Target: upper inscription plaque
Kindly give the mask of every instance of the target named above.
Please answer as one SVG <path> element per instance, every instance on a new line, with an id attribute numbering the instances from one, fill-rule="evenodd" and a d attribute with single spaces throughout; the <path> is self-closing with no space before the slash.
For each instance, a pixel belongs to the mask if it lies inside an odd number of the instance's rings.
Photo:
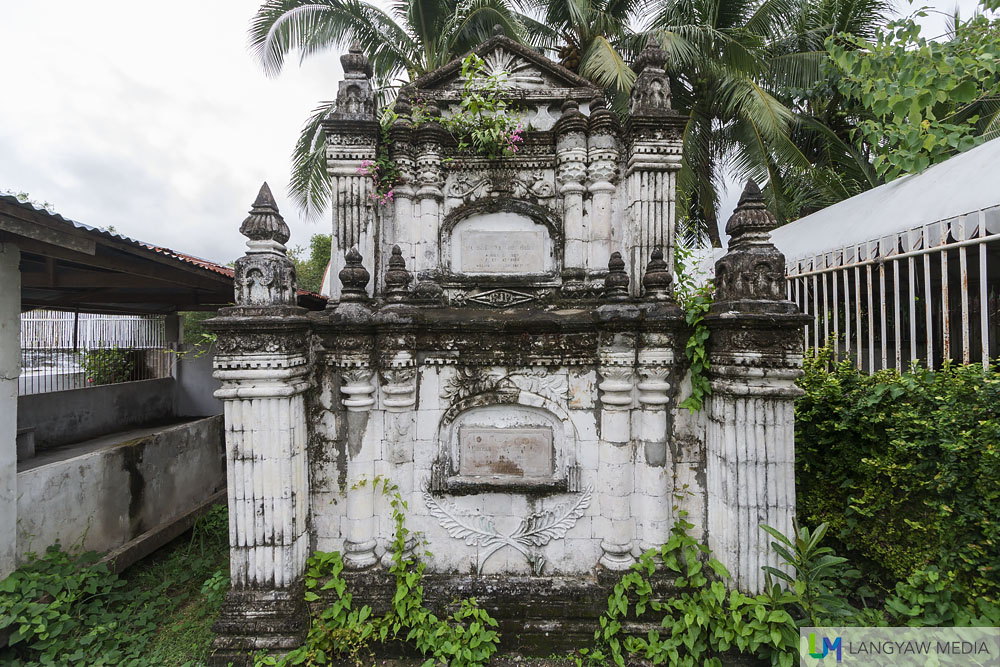
<path id="1" fill-rule="evenodd" d="M 551 428 L 463 428 L 459 432 L 459 474 L 463 476 L 499 475 L 529 478 L 547 478 L 553 475 L 553 436 Z"/>
<path id="2" fill-rule="evenodd" d="M 545 271 L 543 234 L 539 231 L 495 231 L 467 230 L 461 234 L 461 264 L 460 271 L 466 273 L 541 273 Z"/>

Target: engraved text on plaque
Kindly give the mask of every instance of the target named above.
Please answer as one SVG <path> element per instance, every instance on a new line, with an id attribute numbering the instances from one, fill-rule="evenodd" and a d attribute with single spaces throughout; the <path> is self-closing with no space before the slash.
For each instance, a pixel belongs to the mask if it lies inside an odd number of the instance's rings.
<path id="1" fill-rule="evenodd" d="M 539 231 L 491 231 L 469 230 L 461 234 L 461 264 L 460 271 L 470 273 L 541 273 L 545 271 L 543 234 Z"/>
<path id="2" fill-rule="evenodd" d="M 463 476 L 500 475 L 530 478 L 549 477 L 553 476 L 553 437 L 551 428 L 492 428 L 464 427 L 459 430 L 459 474 Z"/>

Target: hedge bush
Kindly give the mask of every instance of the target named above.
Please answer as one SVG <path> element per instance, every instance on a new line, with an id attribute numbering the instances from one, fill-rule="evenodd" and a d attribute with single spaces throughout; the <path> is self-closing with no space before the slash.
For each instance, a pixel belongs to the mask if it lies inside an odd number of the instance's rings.
<path id="1" fill-rule="evenodd" d="M 1000 601 L 1000 441 L 1000 375 L 994 367 L 984 371 L 981 365 L 950 366 L 934 371 L 915 366 L 908 372 L 882 371 L 870 376 L 858 372 L 849 361 L 834 365 L 827 349 L 805 363 L 805 375 L 799 382 L 805 393 L 796 406 L 797 483 L 799 523 L 811 525 L 827 522 L 845 551 L 869 561 L 868 577 L 887 590 L 921 570 L 935 566 L 967 596 L 966 603 Z"/>

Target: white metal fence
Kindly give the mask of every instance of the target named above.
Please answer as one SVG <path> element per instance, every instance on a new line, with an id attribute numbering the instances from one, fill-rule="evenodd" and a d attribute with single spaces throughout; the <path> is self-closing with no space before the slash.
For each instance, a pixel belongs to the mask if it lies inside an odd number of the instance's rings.
<path id="1" fill-rule="evenodd" d="M 19 395 L 74 389 L 120 382 L 168 377 L 172 371 L 172 355 L 167 353 L 165 317 L 161 315 L 112 315 L 36 310 L 21 314 L 20 333 L 22 367 L 19 383 Z"/>
<path id="2" fill-rule="evenodd" d="M 940 366 L 946 359 L 964 363 L 981 362 L 985 368 L 998 353 L 998 326 L 1000 319 L 1000 205 L 810 257 L 788 262 L 786 272 L 788 296 L 812 319 L 805 331 L 805 347 L 816 349 L 828 343 L 837 359 L 852 358 L 859 369 L 869 372 L 887 368 L 905 370 L 915 360 L 932 368 Z"/>

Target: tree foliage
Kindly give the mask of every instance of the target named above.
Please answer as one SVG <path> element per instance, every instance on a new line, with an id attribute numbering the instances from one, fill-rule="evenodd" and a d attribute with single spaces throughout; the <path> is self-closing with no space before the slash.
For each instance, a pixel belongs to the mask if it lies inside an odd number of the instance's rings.
<path id="1" fill-rule="evenodd" d="M 331 257 L 332 236 L 328 234 L 315 234 L 311 236 L 308 251 L 308 256 L 306 256 L 306 248 L 299 246 L 294 247 L 289 250 L 289 254 L 295 265 L 297 282 L 297 286 L 302 289 L 317 293 L 321 291 L 326 269 Z"/>
<path id="2" fill-rule="evenodd" d="M 928 40 L 920 35 L 920 28 L 912 18 L 894 22 L 872 39 L 844 33 L 827 40 L 827 51 L 840 73 L 838 88 L 844 96 L 861 105 L 854 140 L 867 153 L 877 174 L 887 180 L 918 171 L 1000 134 L 1000 21 L 978 16 L 958 25 L 950 39 L 943 41 Z"/>

